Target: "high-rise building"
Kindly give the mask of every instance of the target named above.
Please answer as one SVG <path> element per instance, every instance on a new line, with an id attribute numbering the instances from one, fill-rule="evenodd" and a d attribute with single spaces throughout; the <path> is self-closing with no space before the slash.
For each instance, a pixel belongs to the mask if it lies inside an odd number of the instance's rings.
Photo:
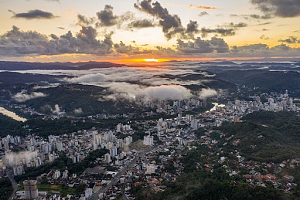
<path id="1" fill-rule="evenodd" d="M 146 145 L 152 146 L 154 144 L 153 141 L 153 136 L 147 135 L 148 136 L 144 136 L 144 140 L 143 144 Z"/>
<path id="2" fill-rule="evenodd" d="M 110 155 L 111 157 L 115 157 L 117 154 L 117 148 L 118 147 L 114 146 L 110 149 Z"/>
<path id="3" fill-rule="evenodd" d="M 38 198 L 38 191 L 37 184 L 37 180 L 27 180 L 23 181 L 25 193 L 25 199 L 30 200 L 34 200 Z"/>

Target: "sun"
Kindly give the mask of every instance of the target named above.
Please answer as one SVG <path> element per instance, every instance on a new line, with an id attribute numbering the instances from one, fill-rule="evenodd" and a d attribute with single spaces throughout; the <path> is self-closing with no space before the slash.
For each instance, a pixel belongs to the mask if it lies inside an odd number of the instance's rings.
<path id="1" fill-rule="evenodd" d="M 145 62 L 159 62 L 159 60 L 157 59 L 151 58 L 153 59 L 144 59 Z"/>

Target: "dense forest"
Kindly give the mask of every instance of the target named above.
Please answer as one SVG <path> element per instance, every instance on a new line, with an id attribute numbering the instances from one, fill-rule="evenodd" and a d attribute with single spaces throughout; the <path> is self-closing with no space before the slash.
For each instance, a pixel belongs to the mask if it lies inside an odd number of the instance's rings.
<path id="1" fill-rule="evenodd" d="M 13 188 L 9 179 L 7 178 L 3 178 L 5 179 L 0 179 L 0 199 L 3 200 L 8 199 L 12 193 L 13 192 Z"/>
<path id="2" fill-rule="evenodd" d="M 300 117 L 294 113 L 288 112 L 255 112 L 248 115 L 243 118 L 244 122 L 240 123 L 235 123 L 223 125 L 220 130 L 230 135 L 234 135 L 233 140 L 241 139 L 239 145 L 235 146 L 230 144 L 226 147 L 229 149 L 239 149 L 243 156 L 249 159 L 253 159 L 259 161 L 280 163 L 282 161 L 300 156 Z"/>

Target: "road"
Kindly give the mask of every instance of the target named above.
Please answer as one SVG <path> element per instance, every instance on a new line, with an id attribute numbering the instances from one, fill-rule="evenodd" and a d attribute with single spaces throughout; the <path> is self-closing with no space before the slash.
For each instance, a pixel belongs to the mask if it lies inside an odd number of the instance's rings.
<path id="1" fill-rule="evenodd" d="M 11 171 L 9 169 L 7 172 L 8 178 L 9 178 L 11 183 L 13 187 L 13 192 L 9 198 L 9 200 L 11 200 L 15 198 L 15 195 L 18 189 L 18 185 L 14 179 L 14 177 Z"/>
<path id="2" fill-rule="evenodd" d="M 155 146 L 151 147 L 151 148 L 139 153 L 134 159 L 124 166 L 124 168 L 116 174 L 110 183 L 106 186 L 102 188 L 97 192 L 95 193 L 90 197 L 89 196 L 89 200 L 98 200 L 101 193 L 105 193 L 108 190 L 113 186 L 118 183 L 122 175 L 126 173 L 129 169 L 133 167 L 133 166 L 140 157 L 144 157 L 146 153 L 148 153 L 158 147 Z"/>

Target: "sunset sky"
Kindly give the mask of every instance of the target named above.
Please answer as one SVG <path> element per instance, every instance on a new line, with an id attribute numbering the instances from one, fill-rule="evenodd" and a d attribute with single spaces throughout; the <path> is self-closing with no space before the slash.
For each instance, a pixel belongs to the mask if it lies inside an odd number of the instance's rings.
<path id="1" fill-rule="evenodd" d="M 110 61 L 114 60 L 123 61 L 140 61 L 144 59 L 178 60 L 189 59 L 246 58 L 269 57 L 300 57 L 300 0 L 294 0 L 194 0 L 161 0 L 157 1 L 145 0 L 13 0 L 0 0 L 0 60 L 33 61 L 45 62 L 66 61 Z"/>

